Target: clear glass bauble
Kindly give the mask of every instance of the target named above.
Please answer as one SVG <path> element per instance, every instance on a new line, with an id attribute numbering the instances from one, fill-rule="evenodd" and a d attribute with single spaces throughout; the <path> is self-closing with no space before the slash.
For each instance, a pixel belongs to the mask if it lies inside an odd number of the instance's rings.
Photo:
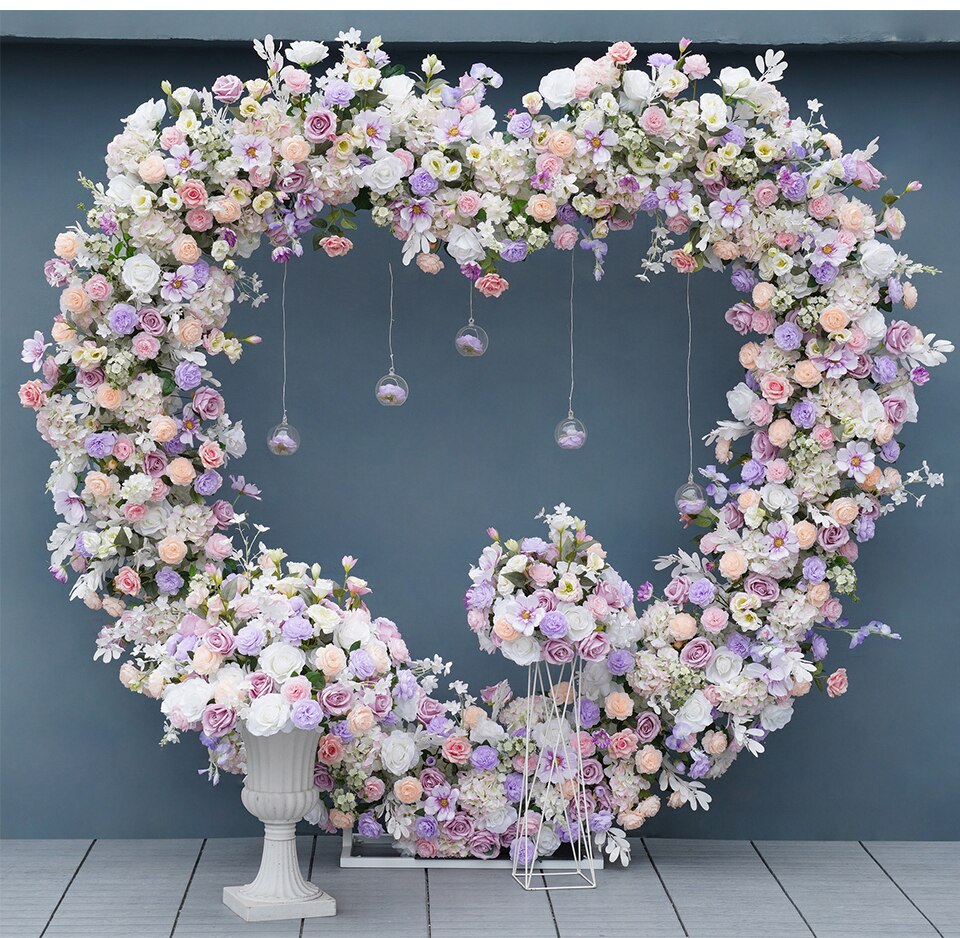
<path id="1" fill-rule="evenodd" d="M 697 515 L 706 507 L 707 501 L 703 490 L 696 482 L 688 481 L 679 488 L 675 495 L 675 504 L 681 514 L 693 517 Z"/>
<path id="2" fill-rule="evenodd" d="M 586 443 L 587 433 L 585 425 L 577 418 L 571 415 L 566 417 L 557 424 L 555 431 L 555 441 L 560 448 L 566 450 L 578 450 Z"/>
<path id="3" fill-rule="evenodd" d="M 457 332 L 454 342 L 456 349 L 462 357 L 480 357 L 486 352 L 489 343 L 487 334 L 483 328 L 474 324 L 468 324 Z"/>
<path id="4" fill-rule="evenodd" d="M 377 383 L 375 392 L 376 398 L 381 405 L 392 407 L 400 406 L 404 404 L 409 394 L 409 388 L 407 383 L 401 376 L 394 373 L 390 373 L 380 378 Z"/>
<path id="5" fill-rule="evenodd" d="M 296 428 L 284 420 L 270 431 L 267 438 L 267 444 L 270 451 L 274 454 L 280 456 L 289 456 L 297 452 L 300 446 L 300 435 Z"/>

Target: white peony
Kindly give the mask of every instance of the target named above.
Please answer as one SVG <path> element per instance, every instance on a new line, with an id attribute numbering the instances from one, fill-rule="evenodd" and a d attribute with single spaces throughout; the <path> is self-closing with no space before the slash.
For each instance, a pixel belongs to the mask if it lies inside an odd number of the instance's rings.
<path id="1" fill-rule="evenodd" d="M 745 383 L 741 382 L 734 388 L 727 392 L 726 399 L 731 412 L 736 419 L 743 421 L 748 419 L 753 404 L 758 400 L 757 396 Z"/>
<path id="2" fill-rule="evenodd" d="M 204 709 L 213 697 L 213 688 L 204 679 L 191 679 L 180 683 L 169 684 L 165 687 L 161 707 L 162 714 L 169 716 L 175 712 L 179 712 L 186 720 L 192 723 L 200 720 Z"/>
<path id="3" fill-rule="evenodd" d="M 716 82 L 722 89 L 726 95 L 743 96 L 736 94 L 748 88 L 753 82 L 753 78 L 749 70 L 743 67 L 735 68 L 727 67 L 722 69 Z"/>
<path id="4" fill-rule="evenodd" d="M 147 296 L 152 294 L 160 280 L 161 268 L 151 257 L 145 254 L 137 254 L 125 260 L 121 275 L 124 284 L 129 288 L 132 293 Z"/>
<path id="5" fill-rule="evenodd" d="M 703 95 L 700 99 L 700 107 L 701 119 L 708 130 L 714 133 L 721 131 L 727 126 L 727 106 L 720 95 L 709 93 Z"/>
<path id="6" fill-rule="evenodd" d="M 363 185 L 380 195 L 386 195 L 399 183 L 405 170 L 405 164 L 399 158 L 384 150 L 369 164 L 362 169 L 360 174 Z"/>
<path id="7" fill-rule="evenodd" d="M 413 736 L 401 730 L 393 730 L 381 743 L 380 756 L 383 766 L 394 775 L 403 776 L 414 764 L 418 755 L 418 750 Z"/>
<path id="8" fill-rule="evenodd" d="M 646 103 L 653 97 L 655 90 L 654 82 L 644 70 L 633 69 L 625 72 L 623 78 L 623 90 L 626 97 L 633 101 Z"/>
<path id="9" fill-rule="evenodd" d="M 118 206 L 126 207 L 130 205 L 133 192 L 139 183 L 128 176 L 124 175 L 113 176 L 109 183 L 106 192 L 108 197 Z"/>
<path id="10" fill-rule="evenodd" d="M 166 112 L 166 102 L 150 100 L 142 104 L 130 115 L 123 120 L 128 128 L 141 132 L 151 130 L 161 121 Z"/>
<path id="11" fill-rule="evenodd" d="M 709 682 L 721 685 L 731 683 L 740 675 L 743 667 L 743 659 L 733 651 L 727 648 L 720 648 L 716 652 L 705 671 L 705 676 Z"/>
<path id="12" fill-rule="evenodd" d="M 888 244 L 882 243 L 876 240 L 872 240 L 860 244 L 860 266 L 865 275 L 873 280 L 884 280 L 892 274 L 897 262 L 897 252 Z"/>
<path id="13" fill-rule="evenodd" d="M 336 610 L 320 604 L 314 604 L 307 608 L 306 612 L 308 617 L 319 629 L 322 634 L 328 635 L 332 634 L 340 620 L 340 616 Z"/>
<path id="14" fill-rule="evenodd" d="M 479 238 L 474 230 L 465 227 L 461 225 L 456 225 L 450 230 L 447 240 L 447 250 L 457 263 L 461 265 L 474 261 L 478 261 L 483 258 L 485 252 Z"/>
<path id="15" fill-rule="evenodd" d="M 496 834 L 502 834 L 517 820 L 518 814 L 516 809 L 508 805 L 503 805 L 493 810 L 486 812 L 483 818 L 481 827 Z"/>
<path id="16" fill-rule="evenodd" d="M 294 64 L 306 67 L 314 65 L 326 59 L 328 55 L 328 49 L 325 44 L 315 41 L 292 41 L 285 52 L 287 59 Z"/>
<path id="17" fill-rule="evenodd" d="M 576 79 L 574 69 L 565 68 L 551 71 L 541 79 L 538 90 L 544 100 L 550 108 L 560 108 L 564 107 L 575 99 L 575 91 Z"/>
<path id="18" fill-rule="evenodd" d="M 538 856 L 550 856 L 557 850 L 560 845 L 560 840 L 553 828 L 548 824 L 542 824 L 538 836 Z"/>
<path id="19" fill-rule="evenodd" d="M 271 693 L 252 700 L 246 720 L 246 729 L 255 736 L 271 736 L 286 728 L 290 720 L 291 707 L 279 693 Z"/>
<path id="20" fill-rule="evenodd" d="M 534 663 L 540 659 L 540 647 L 538 641 L 532 636 L 521 636 L 511 641 L 504 641 L 501 646 L 501 653 L 508 659 L 522 666 L 526 666 Z"/>
<path id="21" fill-rule="evenodd" d="M 793 700 L 789 700 L 783 704 L 773 703 L 766 706 L 760 713 L 760 722 L 762 727 L 768 731 L 775 731 L 781 729 L 789 723 L 793 714 Z"/>
<path id="22" fill-rule="evenodd" d="M 793 515 L 797 510 L 799 503 L 797 495 L 788 486 L 778 483 L 767 483 L 760 490 L 761 501 L 772 512 L 779 512 L 784 515 Z"/>
<path id="23" fill-rule="evenodd" d="M 386 78 L 381 81 L 379 90 L 386 95 L 386 104 L 391 105 L 395 105 L 400 103 L 408 97 L 413 91 L 415 84 L 414 80 L 408 76 L 400 74 Z"/>
<path id="24" fill-rule="evenodd" d="M 695 691 L 687 700 L 677 713 L 676 723 L 683 726 L 685 733 L 700 732 L 713 722 L 711 714 L 712 706 L 709 701 L 701 691 Z"/>
<path id="25" fill-rule="evenodd" d="M 335 642 L 346 651 L 359 642 L 360 646 L 369 641 L 372 634 L 369 613 L 363 610 L 357 610 L 345 613 L 343 618 L 334 630 Z"/>
<path id="26" fill-rule="evenodd" d="M 301 649 L 284 642 L 276 642 L 263 649 L 259 656 L 259 665 L 262 670 L 276 681 L 281 682 L 296 674 L 300 673 L 306 661 L 306 656 Z"/>

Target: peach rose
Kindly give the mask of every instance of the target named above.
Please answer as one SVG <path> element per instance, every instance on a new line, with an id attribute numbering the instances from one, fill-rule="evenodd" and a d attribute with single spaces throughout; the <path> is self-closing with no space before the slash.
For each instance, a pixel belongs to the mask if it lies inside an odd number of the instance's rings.
<path id="1" fill-rule="evenodd" d="M 771 423 L 767 430 L 768 436 L 771 442 L 774 446 L 781 447 L 785 446 L 793 436 L 795 432 L 795 427 L 791 421 L 785 418 L 778 418 Z"/>
<path id="2" fill-rule="evenodd" d="M 792 529 L 799 542 L 799 547 L 803 550 L 809 549 L 816 540 L 817 532 L 817 528 L 813 523 L 804 520 L 796 523 Z"/>
<path id="3" fill-rule="evenodd" d="M 320 649 L 316 653 L 316 658 L 317 664 L 327 678 L 333 678 L 342 671 L 346 665 L 346 657 L 344 651 L 337 646 L 331 645 L 327 645 Z"/>
<path id="4" fill-rule="evenodd" d="M 747 489 L 738 496 L 738 506 L 742 511 L 746 511 L 756 506 L 760 500 L 759 492 L 754 489 Z"/>
<path id="5" fill-rule="evenodd" d="M 123 594 L 133 596 L 137 595 L 141 589 L 141 583 L 139 575 L 130 566 L 122 566 L 118 572 L 113 582 L 115 589 Z"/>
<path id="6" fill-rule="evenodd" d="M 475 729 L 481 722 L 485 715 L 483 709 L 477 706 L 468 706 L 463 713 L 463 721 L 465 726 L 469 729 Z"/>
<path id="7" fill-rule="evenodd" d="M 320 240 L 319 245 L 329 257 L 341 257 L 348 253 L 353 247 L 353 242 L 348 238 L 340 236 L 327 236 Z"/>
<path id="8" fill-rule="evenodd" d="M 727 261 L 735 260 L 740 254 L 740 249 L 735 243 L 727 240 L 722 240 L 713 244 L 713 252 L 720 260 Z"/>
<path id="9" fill-rule="evenodd" d="M 137 167 L 140 178 L 149 185 L 154 185 L 159 183 L 166 178 L 166 172 L 162 155 L 158 152 L 153 152 L 140 162 Z"/>
<path id="10" fill-rule="evenodd" d="M 752 298 L 755 305 L 760 309 L 767 309 L 772 301 L 776 293 L 776 289 L 772 284 L 761 281 L 754 286 L 752 293 Z"/>
<path id="11" fill-rule="evenodd" d="M 653 817 L 659 812 L 661 804 L 660 798 L 654 794 L 644 799 L 639 806 L 639 812 L 644 818 L 648 819 Z"/>
<path id="12" fill-rule="evenodd" d="M 179 537 L 174 535 L 163 538 L 157 545 L 158 554 L 160 558 L 164 563 L 172 565 L 177 565 L 186 557 L 187 549 L 185 542 Z"/>
<path id="13" fill-rule="evenodd" d="M 183 486 L 191 484 L 196 476 L 196 471 L 190 460 L 181 456 L 171 461 L 167 467 L 166 474 L 173 484 Z"/>
<path id="14" fill-rule="evenodd" d="M 903 284 L 903 303 L 906 309 L 913 309 L 917 303 L 918 297 L 918 292 L 914 284 L 909 282 Z"/>
<path id="15" fill-rule="evenodd" d="M 220 467 L 223 463 L 223 452 L 219 444 L 213 441 L 207 440 L 199 447 L 198 454 L 205 469 L 215 469 Z"/>
<path id="16" fill-rule="evenodd" d="M 724 732 L 710 730 L 704 734 L 702 740 L 703 746 L 706 752 L 711 755 L 718 756 L 725 752 L 728 746 L 728 740 Z"/>
<path id="17" fill-rule="evenodd" d="M 151 419 L 148 426 L 148 431 L 151 437 L 155 442 L 162 443 L 168 442 L 173 439 L 177 431 L 177 425 L 174 419 L 165 415 L 158 415 Z"/>
<path id="18" fill-rule="evenodd" d="M 826 309 L 821 313 L 819 320 L 822 327 L 828 332 L 835 333 L 845 329 L 849 322 L 849 317 L 846 312 L 839 307 L 834 306 Z"/>
<path id="19" fill-rule="evenodd" d="M 686 641 L 693 637 L 696 633 L 696 621 L 694 617 L 687 613 L 680 613 L 671 618 L 668 627 L 669 634 L 676 641 Z"/>
<path id="20" fill-rule="evenodd" d="M 832 518 L 840 524 L 845 525 L 851 524 L 857 517 L 859 513 L 859 508 L 856 502 L 851 498 L 845 497 L 834 500 L 829 507 L 829 512 Z"/>
<path id="21" fill-rule="evenodd" d="M 78 252 L 80 247 L 80 241 L 76 233 L 71 231 L 67 231 L 59 234 L 55 239 L 54 252 L 58 257 L 68 261 L 72 260 Z"/>
<path id="22" fill-rule="evenodd" d="M 435 275 L 445 266 L 439 256 L 433 253 L 423 252 L 416 256 L 416 262 L 420 270 L 428 274 Z"/>
<path id="23" fill-rule="evenodd" d="M 242 209 L 238 201 L 232 196 L 223 195 L 211 201 L 209 208 L 217 222 L 224 224 L 229 224 L 238 220 L 242 213 Z"/>
<path id="24" fill-rule="evenodd" d="M 630 696 L 624 692 L 614 691 L 607 695 L 604 702 L 604 710 L 609 718 L 615 720 L 623 720 L 630 716 L 633 712 L 633 702 Z"/>
<path id="25" fill-rule="evenodd" d="M 354 824 L 355 819 L 353 815 L 342 811 L 338 809 L 332 809 L 329 813 L 329 821 L 334 828 L 344 830 L 352 828 Z"/>
<path id="26" fill-rule="evenodd" d="M 518 637 L 519 633 L 510 623 L 503 619 L 499 619 L 494 622 L 493 631 L 502 641 L 512 641 Z"/>
<path id="27" fill-rule="evenodd" d="M 797 697 L 805 696 L 810 690 L 813 684 L 812 680 L 802 681 L 796 680 L 790 689 L 790 696 Z"/>
<path id="28" fill-rule="evenodd" d="M 125 688 L 129 689 L 138 681 L 143 677 L 142 672 L 131 662 L 127 661 L 120 667 L 119 678 L 121 683 Z"/>
<path id="29" fill-rule="evenodd" d="M 727 551 L 722 555 L 719 566 L 723 576 L 729 580 L 735 580 L 742 576 L 747 570 L 747 561 L 745 555 L 739 550 L 732 549 Z"/>
<path id="30" fill-rule="evenodd" d="M 355 736 L 359 736 L 369 731 L 375 723 L 375 718 L 372 710 L 369 706 L 361 705 L 352 709 L 347 717 L 347 725 L 350 732 Z"/>
<path id="31" fill-rule="evenodd" d="M 96 396 L 97 405 L 108 410 L 114 410 L 118 408 L 124 399 L 124 392 L 105 383 L 97 387 Z"/>
<path id="32" fill-rule="evenodd" d="M 576 139 L 569 131 L 563 130 L 558 130 L 551 135 L 547 144 L 548 150 L 558 156 L 562 159 L 566 159 L 573 155 L 576 147 Z"/>
<path id="33" fill-rule="evenodd" d="M 860 488 L 866 490 L 870 490 L 876 488 L 883 476 L 883 474 L 880 468 L 875 466 L 867 475 L 865 479 L 862 483 L 858 483 Z"/>
<path id="34" fill-rule="evenodd" d="M 549 196 L 539 193 L 532 196 L 528 201 L 526 207 L 526 211 L 536 222 L 546 223 L 553 219 L 556 215 L 556 202 Z"/>
<path id="35" fill-rule="evenodd" d="M 821 607 L 830 597 L 830 588 L 828 583 L 824 582 L 809 585 L 806 595 L 807 602 L 816 607 Z"/>
<path id="36" fill-rule="evenodd" d="M 320 762 L 327 765 L 337 765 L 342 761 L 343 755 L 343 744 L 339 738 L 332 734 L 325 734 L 319 741 L 317 757 Z M 337 826 L 332 816 L 335 812 L 331 811 L 331 821 Z M 352 826 L 352 819 L 351 822 L 349 826 Z"/>
<path id="37" fill-rule="evenodd" d="M 413 804 L 419 799 L 423 791 L 422 786 L 418 779 L 412 776 L 405 776 L 394 783 L 393 789 L 395 797 L 403 804 Z"/>
<path id="38" fill-rule="evenodd" d="M 449 762 L 460 765 L 466 764 L 469 760 L 472 747 L 468 739 L 458 736 L 450 736 L 444 739 L 441 749 L 442 754 Z"/>
<path id="39" fill-rule="evenodd" d="M 839 158 L 842 154 L 842 144 L 839 138 L 834 133 L 827 133 L 822 136 L 822 141 L 829 151 L 833 159 Z"/>
<path id="40" fill-rule="evenodd" d="M 203 335 L 203 324 L 196 319 L 190 318 L 186 318 L 177 323 L 176 330 L 177 337 L 181 344 L 191 347 L 196 347 L 202 341 Z"/>
<path id="41" fill-rule="evenodd" d="M 102 500 L 108 497 L 113 490 L 114 486 L 113 480 L 102 472 L 96 471 L 86 474 L 85 481 L 84 490 L 88 493 L 95 499 Z"/>
<path id="42" fill-rule="evenodd" d="M 310 145 L 300 134 L 285 138 L 281 143 L 279 149 L 281 155 L 283 159 L 293 163 L 296 163 L 306 159 L 310 152 Z"/>
<path id="43" fill-rule="evenodd" d="M 76 339 L 76 332 L 68 323 L 62 320 L 58 320 L 53 323 L 51 330 L 51 334 L 54 341 L 60 344 L 66 344 L 72 342 Z"/>
<path id="44" fill-rule="evenodd" d="M 91 308 L 91 298 L 81 286 L 71 286 L 64 290 L 60 299 L 60 308 L 62 312 L 72 314 L 76 316 L 87 313 Z"/>
<path id="45" fill-rule="evenodd" d="M 693 256 L 681 250 L 677 250 L 672 252 L 670 259 L 672 266 L 680 273 L 691 273 L 697 271 L 697 261 Z"/>
<path id="46" fill-rule="evenodd" d="M 180 263 L 191 265 L 196 263 L 201 257 L 201 251 L 195 239 L 191 235 L 183 234 L 176 238 L 172 246 L 172 251 L 175 257 Z"/>
<path id="47" fill-rule="evenodd" d="M 637 811 L 621 811 L 617 817 L 618 824 L 625 830 L 633 830 L 638 828 L 647 820 Z"/>
<path id="48" fill-rule="evenodd" d="M 214 673 L 220 668 L 223 659 L 221 654 L 213 651 L 205 645 L 202 645 L 194 651 L 191 661 L 192 669 L 195 673 L 206 676 Z"/>
<path id="49" fill-rule="evenodd" d="M 635 763 L 638 770 L 644 774 L 652 774 L 656 772 L 660 769 L 662 762 L 662 755 L 660 751 L 653 746 L 648 744 L 638 751 L 635 758 Z"/>
<path id="50" fill-rule="evenodd" d="M 894 426 L 887 421 L 881 421 L 878 425 L 874 435 L 874 439 L 877 444 L 882 446 L 892 439 L 894 434 Z"/>
<path id="51" fill-rule="evenodd" d="M 799 385 L 805 388 L 810 388 L 818 384 L 821 379 L 821 372 L 813 362 L 809 360 L 802 360 L 795 365 L 793 373 L 794 379 Z"/>
<path id="52" fill-rule="evenodd" d="M 491 273 L 481 276 L 475 283 L 475 288 L 479 290 L 484 297 L 500 297 L 509 287 L 509 283 L 506 279 L 495 273 Z"/>

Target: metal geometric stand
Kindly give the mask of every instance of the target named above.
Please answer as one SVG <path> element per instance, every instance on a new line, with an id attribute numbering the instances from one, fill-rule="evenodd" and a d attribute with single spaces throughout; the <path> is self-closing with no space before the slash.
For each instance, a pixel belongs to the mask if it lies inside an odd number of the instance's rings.
<path id="1" fill-rule="evenodd" d="M 574 734 L 580 732 L 580 690 L 582 661 L 579 657 L 567 664 L 553 666 L 540 660 L 528 667 L 528 705 L 524 753 L 526 770 L 523 777 L 518 833 L 530 831 L 533 824 L 537 824 L 532 851 L 514 851 L 512 876 L 526 891 L 537 891 L 596 887 L 596 868 L 593 855 L 593 845 L 584 809 L 587 794 L 583 774 L 583 760 L 579 748 L 570 746 L 563 731 L 568 716 L 572 718 Z M 538 857 L 543 824 L 553 818 L 541 818 L 535 801 L 549 788 L 562 789 L 564 781 L 573 783 L 574 791 L 563 820 L 570 833 L 571 860 L 556 861 L 547 868 L 546 862 Z M 541 741 L 537 766 L 530 770 L 530 757 L 537 754 L 537 745 L 533 737 L 538 696 L 545 698 L 547 705 L 547 722 L 556 732 Z M 563 766 L 575 768 L 575 773 L 568 779 L 563 778 Z M 534 876 L 543 877 L 544 885 L 534 885 Z M 568 795 L 561 795 L 561 801 L 566 803 Z"/>

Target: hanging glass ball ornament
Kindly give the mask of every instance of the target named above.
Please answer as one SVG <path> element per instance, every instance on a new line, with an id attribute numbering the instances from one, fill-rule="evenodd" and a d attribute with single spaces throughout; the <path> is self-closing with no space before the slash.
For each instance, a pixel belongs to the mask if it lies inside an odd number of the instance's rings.
<path id="1" fill-rule="evenodd" d="M 407 399 L 409 392 L 408 383 L 399 375 L 391 372 L 378 379 L 375 392 L 378 402 L 384 406 L 394 407 L 403 405 Z"/>
<path id="2" fill-rule="evenodd" d="M 560 448 L 566 450 L 578 450 L 586 443 L 587 431 L 583 423 L 571 413 L 558 423 L 555 430 L 555 441 Z"/>
<path id="3" fill-rule="evenodd" d="M 676 491 L 675 498 L 675 504 L 681 514 L 693 517 L 697 515 L 706 507 L 707 501 L 704 491 L 697 483 L 689 480 Z"/>
<path id="4" fill-rule="evenodd" d="M 289 456 L 297 452 L 300 446 L 300 435 L 296 428 L 287 422 L 285 417 L 281 422 L 270 431 L 267 440 L 268 449 L 277 456 Z"/>
<path id="5" fill-rule="evenodd" d="M 486 331 L 476 324 L 470 323 L 460 329 L 457 333 L 454 341 L 456 349 L 461 356 L 468 357 L 480 357 L 485 353 L 488 347 L 488 337 Z"/>

